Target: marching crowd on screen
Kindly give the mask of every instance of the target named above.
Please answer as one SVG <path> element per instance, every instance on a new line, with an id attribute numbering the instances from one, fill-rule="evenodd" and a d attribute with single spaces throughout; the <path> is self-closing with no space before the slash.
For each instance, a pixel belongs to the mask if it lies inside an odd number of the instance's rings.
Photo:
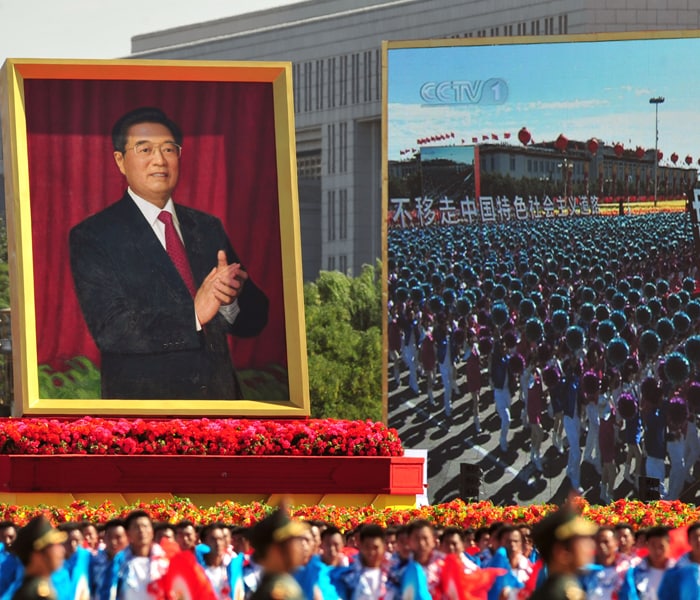
<path id="1" fill-rule="evenodd" d="M 640 216 L 596 217 L 506 223 L 490 226 L 441 226 L 389 231 L 389 324 L 390 380 L 396 390 L 405 385 L 409 394 L 426 396 L 430 409 L 452 420 L 456 400 L 467 414 L 471 436 L 481 434 L 484 411 L 495 411 L 500 421 L 499 448 L 505 459 L 515 427 L 529 430 L 530 461 L 541 474 L 546 450 L 568 455 L 566 473 L 572 487 L 582 493 L 581 462 L 588 461 L 600 476 L 599 498 L 608 503 L 618 495 L 615 486 L 617 473 L 637 489 L 642 475 L 659 480 L 662 498 L 677 499 L 693 480 L 692 471 L 700 456 L 700 440 L 696 423 L 700 409 L 700 302 L 695 299 L 698 276 L 690 221 L 686 213 L 660 213 Z"/>

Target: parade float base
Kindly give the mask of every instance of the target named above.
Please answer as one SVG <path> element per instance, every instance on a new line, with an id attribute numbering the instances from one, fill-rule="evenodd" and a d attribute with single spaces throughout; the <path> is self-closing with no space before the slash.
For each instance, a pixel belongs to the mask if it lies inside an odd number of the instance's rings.
<path id="1" fill-rule="evenodd" d="M 33 505 L 50 504 L 66 506 L 77 500 L 122 504 L 176 496 L 184 497 L 201 506 L 211 506 L 220 501 L 231 500 L 242 503 L 261 501 L 272 503 L 283 495 L 295 505 L 318 505 L 394 507 L 412 507 L 416 505 L 416 496 L 424 493 L 423 477 L 424 459 L 411 457 L 256 456 L 191 456 L 175 455 L 159 456 L 137 455 L 2 455 L 0 459 L 0 503 Z"/>

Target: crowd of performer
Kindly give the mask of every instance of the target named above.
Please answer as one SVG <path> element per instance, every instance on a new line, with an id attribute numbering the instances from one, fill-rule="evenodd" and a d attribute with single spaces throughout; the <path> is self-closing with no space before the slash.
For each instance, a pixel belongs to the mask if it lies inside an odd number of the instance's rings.
<path id="1" fill-rule="evenodd" d="M 700 522 L 675 531 L 660 525 L 635 531 L 627 524 L 597 526 L 565 507 L 550 514 L 535 525 L 495 523 L 477 530 L 435 526 L 422 519 L 401 526 L 385 528 L 368 522 L 346 533 L 324 522 L 291 520 L 284 510 L 277 510 L 251 528 L 230 527 L 218 522 L 200 526 L 189 521 L 174 524 L 153 522 L 143 510 L 103 524 L 65 523 L 54 529 L 46 519 L 38 516 L 21 529 L 10 522 L 0 523 L 0 598 L 21 600 L 26 598 L 148 600 L 175 597 L 208 600 L 231 598 L 238 600 L 463 600 L 481 598 L 493 600 L 580 598 L 657 600 L 700 597 Z"/>
<path id="2" fill-rule="evenodd" d="M 531 463 L 542 473 L 544 440 L 560 454 L 568 454 L 566 473 L 573 488 L 581 492 L 581 462 L 589 461 L 600 477 L 600 498 L 607 503 L 615 497 L 615 480 L 620 468 L 625 479 L 638 489 L 641 475 L 659 481 L 661 498 L 677 499 L 693 480 L 692 471 L 700 456 L 700 441 L 696 420 L 700 411 L 700 302 L 695 298 L 699 280 L 690 223 L 685 213 L 638 216 L 594 217 L 538 222 L 522 222 L 485 226 L 440 226 L 389 232 L 389 322 L 390 382 L 411 394 L 425 396 L 433 412 L 442 409 L 449 424 L 457 399 L 468 414 L 475 435 L 481 434 L 484 405 L 500 419 L 499 449 L 506 453 L 515 427 L 529 430 Z"/>

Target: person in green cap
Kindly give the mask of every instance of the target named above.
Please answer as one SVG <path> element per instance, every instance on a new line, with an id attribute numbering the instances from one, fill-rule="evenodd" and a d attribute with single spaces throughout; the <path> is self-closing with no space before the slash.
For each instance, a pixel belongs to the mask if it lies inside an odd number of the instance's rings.
<path id="1" fill-rule="evenodd" d="M 577 578 L 578 571 L 592 562 L 595 550 L 595 544 L 592 537 L 597 530 L 597 526 L 583 518 L 568 508 L 562 508 L 548 515 L 532 528 L 532 533 L 534 541 L 547 567 L 548 577 L 540 587 L 530 596 L 530 600 L 585 600 L 586 595 Z"/>
<path id="2" fill-rule="evenodd" d="M 50 575 L 62 566 L 65 555 L 64 543 L 67 538 L 67 534 L 53 528 L 48 520 L 42 516 L 37 516 L 28 522 L 18 533 L 12 548 L 24 566 L 24 578 L 20 586 L 12 596 L 12 600 L 55 600 L 57 596 L 50 580 Z"/>
<path id="3" fill-rule="evenodd" d="M 250 539 L 254 551 L 253 560 L 262 567 L 263 573 L 259 585 L 249 600 L 304 600 L 302 589 L 291 574 L 303 563 L 302 537 L 308 528 L 305 524 L 291 519 L 284 508 L 279 508 L 256 524 L 251 530 Z"/>

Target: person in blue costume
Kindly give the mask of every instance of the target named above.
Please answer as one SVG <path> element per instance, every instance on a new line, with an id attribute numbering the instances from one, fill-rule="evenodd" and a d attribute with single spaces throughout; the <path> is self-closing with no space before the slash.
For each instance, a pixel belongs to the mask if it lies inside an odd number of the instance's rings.
<path id="1" fill-rule="evenodd" d="M 303 521 L 302 524 L 306 526 L 306 530 L 300 534 L 302 552 L 301 565 L 292 574 L 302 590 L 306 598 L 311 598 L 327 600 L 338 600 L 338 592 L 331 581 L 331 574 L 336 570 L 324 563 L 316 549 L 317 548 L 314 534 L 308 521 Z"/>
<path id="2" fill-rule="evenodd" d="M 511 377 L 508 367 L 509 359 L 503 340 L 499 339 L 495 339 L 490 360 L 489 376 L 494 399 L 495 407 L 501 422 L 499 442 L 499 447 L 502 452 L 508 451 L 508 441 L 507 439 L 511 421 L 511 415 L 510 410 L 512 398 L 512 393 L 510 377 Z"/>
<path id="3" fill-rule="evenodd" d="M 360 529 L 359 536 L 360 540 L 358 557 L 350 566 L 338 569 L 331 575 L 341 600 L 381 600 L 387 596 L 387 588 L 389 564 L 387 560 L 383 527 L 373 524 L 365 524 Z"/>
<path id="4" fill-rule="evenodd" d="M 445 555 L 452 554 L 458 555 L 462 563 L 463 567 L 465 573 L 470 573 L 476 570 L 480 567 L 480 561 L 476 556 L 468 554 L 465 550 L 465 534 L 463 530 L 457 527 L 452 526 L 445 528 L 439 538 L 440 544 L 440 549 Z"/>
<path id="5" fill-rule="evenodd" d="M 91 597 L 97 600 L 109 600 L 109 592 L 111 585 L 112 563 L 116 554 L 127 547 L 128 543 L 124 521 L 120 519 L 114 519 L 107 522 L 104 527 L 104 547 L 92 556 L 90 564 L 90 587 Z"/>
<path id="6" fill-rule="evenodd" d="M 581 461 L 580 430 L 579 405 L 579 393 L 580 379 L 582 367 L 580 361 L 572 358 L 565 361 L 563 382 L 564 390 L 562 396 L 563 422 L 565 434 L 569 443 L 567 467 L 566 472 L 572 488 L 578 493 L 583 493 L 580 483 Z"/>
<path id="7" fill-rule="evenodd" d="M 408 587 L 413 586 L 414 595 L 422 595 L 426 588 L 423 583 L 425 582 L 430 597 L 437 598 L 444 596 L 442 573 L 445 555 L 437 549 L 434 525 L 427 520 L 417 519 L 408 524 L 409 542 L 412 553 L 412 557 L 407 566 L 402 579 L 402 597 Z"/>
<path id="8" fill-rule="evenodd" d="M 412 555 L 409 543 L 408 525 L 401 525 L 396 532 L 396 549 L 391 557 L 388 569 L 387 592 L 387 598 L 393 598 L 401 597 L 403 577 Z"/>
<path id="9" fill-rule="evenodd" d="M 640 416 L 640 412 L 637 408 L 639 403 L 639 394 L 637 393 L 636 386 L 626 381 L 622 382 L 622 389 L 621 398 L 625 398 L 630 408 L 634 406 L 634 411 L 623 416 L 624 424 L 624 428 L 621 434 L 623 440 L 626 446 L 626 454 L 623 478 L 631 484 L 636 484 L 641 473 L 642 459 L 642 453 L 640 444 L 642 436 L 642 421 Z M 631 467 L 634 460 L 634 469 Z"/>
<path id="10" fill-rule="evenodd" d="M 491 535 L 490 527 L 479 527 L 475 533 L 475 540 L 478 550 L 474 557 L 475 559 L 481 567 L 487 566 L 493 555 L 493 554 L 490 548 L 490 541 Z"/>
<path id="11" fill-rule="evenodd" d="M 663 404 L 656 406 L 649 404 L 645 404 L 642 408 L 642 419 L 644 427 L 644 439 L 646 455 L 646 473 L 647 477 L 658 479 L 661 499 L 664 499 L 666 494 L 665 479 L 666 435 L 666 420 L 665 409 Z"/>
<path id="12" fill-rule="evenodd" d="M 650 528 L 647 532 L 646 545 L 648 552 L 647 556 L 643 558 L 639 564 L 629 569 L 618 596 L 619 600 L 656 600 L 658 596 L 658 589 L 667 570 L 673 566 L 674 562 L 669 554 L 670 548 L 669 528 L 662 526 Z"/>
<path id="13" fill-rule="evenodd" d="M 8 520 L 0 522 L 0 543 L 4 548 L 5 551 L 7 551 L 11 548 L 12 544 L 16 538 L 17 534 L 17 527 L 13 521 Z"/>
<path id="14" fill-rule="evenodd" d="M 496 579 L 488 595 L 488 600 L 498 600 L 504 597 L 509 598 L 517 598 L 519 589 L 523 588 L 533 571 L 533 566 L 523 553 L 522 534 L 519 529 L 511 525 L 505 525 L 499 530 L 498 535 L 500 545 L 488 567 L 506 569 L 506 573 Z"/>
<path id="15" fill-rule="evenodd" d="M 399 313 L 398 320 L 398 324 L 403 334 L 401 355 L 403 360 L 409 371 L 409 386 L 413 393 L 417 395 L 420 393 L 417 378 L 417 365 L 418 349 L 420 334 L 418 323 L 415 313 L 412 307 L 407 307 L 405 312 Z"/>
<path id="16" fill-rule="evenodd" d="M 590 598 L 605 600 L 611 600 L 616 597 L 621 588 L 627 572 L 632 565 L 630 558 L 620 552 L 618 540 L 614 528 L 607 526 L 601 526 L 595 536 L 596 548 L 596 564 L 599 568 L 591 571 L 584 581 L 584 586 Z"/>
<path id="17" fill-rule="evenodd" d="M 700 597 L 700 522 L 695 522 L 688 527 L 687 538 L 691 550 L 680 558 L 674 567 L 666 571 L 659 586 L 658 593 L 658 600 L 695 600 Z"/>
<path id="18" fill-rule="evenodd" d="M 92 553 L 83 546 L 84 540 L 80 524 L 75 521 L 59 524 L 58 529 L 66 533 L 68 537 L 65 543 L 66 550 L 63 565 L 52 574 L 51 580 L 56 590 L 59 600 L 73 600 L 77 598 L 82 598 L 88 595 L 90 590 L 89 575 Z"/>
<path id="19" fill-rule="evenodd" d="M 10 551 L 17 534 L 17 528 L 12 521 L 4 521 L 0 523 L 0 600 L 4 600 L 10 596 L 6 593 L 13 585 L 13 583 L 21 581 L 23 570 L 21 563 L 16 555 Z"/>

